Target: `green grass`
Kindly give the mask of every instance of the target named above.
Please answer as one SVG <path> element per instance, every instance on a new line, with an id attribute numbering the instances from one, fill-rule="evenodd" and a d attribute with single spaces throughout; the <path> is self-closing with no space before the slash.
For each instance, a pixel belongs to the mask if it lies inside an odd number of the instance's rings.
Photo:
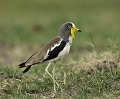
<path id="1" fill-rule="evenodd" d="M 67 59 L 72 62 L 70 63 L 65 64 L 66 60 L 64 60 L 58 64 L 56 64 L 56 70 L 55 76 L 57 81 L 60 85 L 62 89 L 58 88 L 56 93 L 54 97 L 62 99 L 70 98 L 75 99 L 94 99 L 98 98 L 103 99 L 114 97 L 119 97 L 120 95 L 120 70 L 119 63 L 117 60 L 119 59 L 115 53 L 109 54 L 111 53 L 103 53 L 98 56 L 96 52 L 88 54 L 85 54 L 77 59 L 72 59 L 71 57 L 67 58 Z M 45 64 L 38 66 L 34 67 L 27 73 L 22 75 L 22 71 L 17 68 L 12 68 L 15 66 L 9 67 L 0 67 L 1 71 L 0 72 L 0 78 L 1 82 L 0 83 L 1 88 L 0 95 L 1 98 L 5 99 L 10 96 L 10 99 L 29 99 L 33 99 L 45 98 L 49 98 L 53 96 L 53 85 L 52 81 L 49 77 L 44 71 L 46 64 Z M 51 73 L 52 68 L 52 64 L 49 70 Z M 102 61 L 107 61 L 110 63 L 105 63 Z M 94 59 L 88 59 L 92 57 Z"/>
<path id="2" fill-rule="evenodd" d="M 120 35 L 120 11 L 119 0 L 103 0 L 99 1 L 93 0 L 92 1 L 86 0 L 71 0 L 67 1 L 63 0 L 58 1 L 52 0 L 28 0 L 27 2 L 24 0 L 0 0 L 0 99 L 41 99 L 46 98 L 69 99 L 110 99 L 114 98 L 119 99 L 120 97 L 120 67 L 119 63 L 120 49 L 120 43 L 119 39 Z M 46 64 L 38 65 L 34 67 L 26 74 L 22 74 L 22 69 L 18 69 L 18 64 L 25 60 L 32 54 L 37 51 L 48 41 L 59 34 L 59 29 L 62 24 L 68 21 L 74 22 L 77 28 L 81 29 L 81 33 L 75 33 L 75 39 L 71 48 L 70 54 L 63 60 L 62 60 L 56 64 L 56 72 L 55 76 L 57 81 L 60 85 L 62 89 L 58 88 L 57 90 L 57 94 L 53 94 L 53 85 L 52 81 L 49 77 L 45 72 Z M 50 72 L 52 72 L 52 68 L 54 64 L 52 64 L 49 69 Z"/>

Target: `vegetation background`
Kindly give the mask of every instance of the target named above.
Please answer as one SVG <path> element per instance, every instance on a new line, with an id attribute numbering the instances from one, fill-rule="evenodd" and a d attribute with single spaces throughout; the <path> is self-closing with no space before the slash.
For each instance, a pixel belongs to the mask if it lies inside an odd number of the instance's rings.
<path id="1" fill-rule="evenodd" d="M 120 1 L 118 0 L 57 0 L 0 0 L 0 98 L 3 99 L 21 99 L 30 99 L 57 98 L 64 99 L 68 98 L 75 99 L 120 99 L 120 72 L 119 57 L 120 53 L 119 49 L 120 42 L 119 37 L 120 39 Z M 81 29 L 82 33 L 76 33 L 75 40 L 72 45 L 70 53 L 65 59 L 61 61 L 56 64 L 56 80 L 60 83 L 62 90 L 58 87 L 58 93 L 53 95 L 53 83 L 44 70 L 48 64 L 43 64 L 35 66 L 27 74 L 22 74 L 22 70 L 18 68 L 18 64 L 22 62 L 28 58 L 32 54 L 37 51 L 48 41 L 59 34 L 59 29 L 62 24 L 69 21 L 74 22 L 77 28 Z M 52 69 L 52 65 L 50 66 L 50 73 Z"/>

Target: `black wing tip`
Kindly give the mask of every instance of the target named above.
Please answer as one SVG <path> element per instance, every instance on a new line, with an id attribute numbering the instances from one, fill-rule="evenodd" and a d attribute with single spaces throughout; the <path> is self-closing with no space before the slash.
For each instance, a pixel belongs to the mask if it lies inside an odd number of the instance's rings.
<path id="1" fill-rule="evenodd" d="M 28 67 L 22 72 L 25 73 L 30 69 L 32 65 L 26 66 L 25 67 L 26 62 L 22 62 L 24 63 L 19 64 L 19 68 Z"/>
<path id="2" fill-rule="evenodd" d="M 21 68 L 25 67 L 25 63 L 27 62 L 22 62 L 24 63 L 19 64 L 19 68 Z"/>

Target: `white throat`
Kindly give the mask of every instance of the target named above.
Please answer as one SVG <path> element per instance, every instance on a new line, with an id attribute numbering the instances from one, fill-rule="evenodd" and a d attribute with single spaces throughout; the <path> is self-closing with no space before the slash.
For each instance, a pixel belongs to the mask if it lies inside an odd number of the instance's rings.
<path id="1" fill-rule="evenodd" d="M 70 34 L 68 43 L 71 45 L 73 41 L 72 36 Z"/>

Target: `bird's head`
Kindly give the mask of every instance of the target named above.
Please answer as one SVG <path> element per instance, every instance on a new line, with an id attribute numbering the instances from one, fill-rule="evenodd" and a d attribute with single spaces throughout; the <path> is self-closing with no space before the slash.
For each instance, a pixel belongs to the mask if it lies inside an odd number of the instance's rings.
<path id="1" fill-rule="evenodd" d="M 81 32 L 81 30 L 75 27 L 74 23 L 70 22 L 67 22 L 63 24 L 60 29 L 60 35 L 62 38 L 69 37 L 69 35 L 71 35 L 73 40 L 75 39 L 75 32 L 78 32 L 76 31 Z"/>

